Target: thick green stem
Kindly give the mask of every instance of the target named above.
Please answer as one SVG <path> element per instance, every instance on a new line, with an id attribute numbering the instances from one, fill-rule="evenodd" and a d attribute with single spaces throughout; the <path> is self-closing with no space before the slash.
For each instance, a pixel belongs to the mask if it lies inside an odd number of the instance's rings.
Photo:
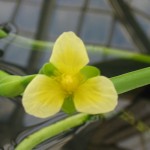
<path id="1" fill-rule="evenodd" d="M 111 78 L 112 82 L 113 82 L 118 94 L 124 93 L 131 90 L 144 86 L 150 84 L 150 67 L 149 67 L 135 71 L 131 72 L 121 75 L 114 77 Z"/>
<path id="2" fill-rule="evenodd" d="M 25 139 L 17 146 L 15 150 L 31 150 L 37 145 L 47 139 L 57 135 L 72 128 L 80 125 L 84 123 L 88 120 L 90 119 L 90 115 L 82 113 L 77 115 L 76 115 L 63 120 L 56 123 L 47 127 L 43 128 L 40 130 L 32 134 L 27 138 Z"/>

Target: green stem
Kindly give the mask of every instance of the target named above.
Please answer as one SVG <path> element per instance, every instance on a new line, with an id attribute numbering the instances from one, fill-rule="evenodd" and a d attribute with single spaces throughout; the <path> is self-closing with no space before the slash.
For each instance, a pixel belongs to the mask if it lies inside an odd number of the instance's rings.
<path id="1" fill-rule="evenodd" d="M 87 49 L 90 51 L 95 52 L 100 52 L 105 55 L 117 56 L 121 58 L 134 60 L 137 61 L 146 63 L 150 63 L 150 57 L 149 55 L 145 55 L 143 54 L 130 52 L 126 50 L 119 49 L 109 48 L 101 46 L 93 46 L 89 45 L 88 47 L 87 45 Z"/>
<path id="2" fill-rule="evenodd" d="M 97 46 L 87 45 L 86 47 L 89 52 L 99 52 L 101 56 L 103 54 L 107 56 L 107 55 L 116 56 L 120 58 L 122 58 L 129 59 L 146 63 L 150 63 L 150 56 L 138 53 L 136 53 L 130 52 L 126 50 L 110 48 L 101 46 Z M 9 34 L 8 38 L 13 39 L 14 39 L 12 44 L 17 45 L 15 46 L 26 48 L 32 47 L 32 50 L 51 50 L 54 44 L 53 42 L 49 42 L 36 40 L 31 39 L 16 35 L 17 34 Z M 6 37 L 6 32 L 4 35 L 4 31 L 0 29 L 0 37 Z M 7 38 L 3 38 L 2 41 L 6 43 L 9 43 L 9 40 Z"/>
<path id="3" fill-rule="evenodd" d="M 124 93 L 140 87 L 150 84 L 150 67 L 149 67 L 135 71 L 131 72 L 121 75 L 114 77 L 111 78 L 112 81 L 116 89 L 118 94 Z"/>
<path id="4" fill-rule="evenodd" d="M 35 146 L 49 138 L 50 138 L 59 134 L 72 128 L 80 125 L 86 122 L 86 121 L 90 119 L 90 115 L 82 113 L 81 112 L 80 114 L 73 116 L 58 122 L 54 124 L 47 127 L 43 128 L 36 132 L 32 134 L 27 138 L 22 141 L 16 148 L 15 150 L 32 150 Z"/>
<path id="5" fill-rule="evenodd" d="M 22 150 L 27 149 L 29 150 L 36 146 L 38 144 L 42 142 L 47 139 L 52 137 L 67 130 L 82 124 L 91 118 L 90 117 L 90 116 L 86 114 L 81 114 L 83 113 L 76 115 L 68 118 L 64 120 L 58 122 L 54 124 L 44 128 L 34 133 L 27 138 L 22 141 L 16 148 L 16 150 Z M 150 84 L 150 67 L 148 67 L 146 68 L 131 72 L 118 76 L 111 78 L 112 82 L 113 82 L 118 94 L 120 94 L 142 86 Z"/>

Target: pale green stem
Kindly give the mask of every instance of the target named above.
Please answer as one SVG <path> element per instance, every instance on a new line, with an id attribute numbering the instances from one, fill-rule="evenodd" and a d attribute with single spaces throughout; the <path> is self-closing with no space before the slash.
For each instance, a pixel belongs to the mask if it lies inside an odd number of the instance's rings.
<path id="1" fill-rule="evenodd" d="M 146 63 L 150 63 L 150 57 L 149 55 L 145 55 L 143 54 L 130 52 L 126 50 L 119 49 L 109 48 L 101 46 L 89 46 L 91 45 L 87 46 L 87 49 L 92 52 L 101 52 L 103 54 L 107 55 L 118 56 L 120 58 L 129 59 L 137 61 Z"/>
<path id="2" fill-rule="evenodd" d="M 70 117 L 69 118 L 58 122 L 54 124 L 44 128 L 32 134 L 28 137 L 23 140 L 17 147 L 16 150 L 22 150 L 26 149 L 30 150 L 31 149 L 43 141 L 54 136 L 74 127 L 82 124 L 90 119 L 89 115 L 80 113 L 82 114 L 80 114 Z M 146 68 L 131 72 L 118 76 L 111 78 L 112 82 L 113 82 L 118 94 L 120 94 L 142 86 L 150 84 L 150 67 L 148 67 Z"/>
<path id="3" fill-rule="evenodd" d="M 22 141 L 15 149 L 16 150 L 31 150 L 38 144 L 46 140 L 47 139 L 57 135 L 58 134 L 68 130 L 72 128 L 80 125 L 84 123 L 88 120 L 90 119 L 90 115 L 82 113 L 76 115 L 63 120 L 53 124 L 47 127 L 43 128 L 36 132 L 32 134 L 27 138 Z"/>
<path id="4" fill-rule="evenodd" d="M 116 56 L 120 58 L 122 58 L 129 59 L 146 63 L 150 63 L 150 56 L 138 53 L 129 52 L 126 50 L 110 48 L 105 47 L 101 46 L 97 46 L 87 45 L 86 47 L 89 52 L 99 52 L 101 56 L 103 54 L 107 56 L 107 55 Z M 31 48 L 32 46 L 32 50 L 52 50 L 53 44 L 54 44 L 53 42 L 49 42 L 36 40 L 31 39 L 20 36 L 13 34 L 9 34 L 8 38 L 13 39 L 13 42 L 11 44 L 15 45 L 21 48 Z M 6 43 L 9 43 L 9 40 L 7 38 L 4 38 L 0 40 L 4 42 Z M 4 35 L 4 37 L 6 37 L 6 35 L 0 33 L 0 37 Z M 1 29 L 0 31 L 2 31 Z"/>

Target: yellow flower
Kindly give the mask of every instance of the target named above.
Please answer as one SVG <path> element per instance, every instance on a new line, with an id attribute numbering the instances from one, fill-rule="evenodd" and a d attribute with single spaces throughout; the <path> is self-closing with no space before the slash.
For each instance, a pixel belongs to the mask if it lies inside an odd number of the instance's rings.
<path id="1" fill-rule="evenodd" d="M 108 112 L 113 110 L 117 104 L 117 93 L 112 82 L 107 78 L 103 76 L 94 76 L 90 78 L 86 78 L 86 76 L 82 71 L 89 61 L 87 53 L 84 45 L 82 41 L 72 32 L 65 32 L 59 37 L 55 43 L 50 60 L 50 63 L 56 68 L 54 73 L 51 75 L 40 74 L 35 77 L 29 84 L 26 89 L 23 95 L 23 105 L 27 113 L 28 113 L 37 117 L 43 118 L 51 116 L 55 114 L 60 111 L 64 103 L 68 101 L 68 97 L 72 98 L 75 108 L 78 112 L 82 112 L 92 114 L 96 114 Z"/>

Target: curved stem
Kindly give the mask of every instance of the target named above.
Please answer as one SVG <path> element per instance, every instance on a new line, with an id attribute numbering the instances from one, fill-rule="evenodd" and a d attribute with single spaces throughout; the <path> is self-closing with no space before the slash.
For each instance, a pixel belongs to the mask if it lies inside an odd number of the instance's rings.
<path id="1" fill-rule="evenodd" d="M 116 56 L 120 58 L 129 59 L 137 61 L 146 63 L 150 63 L 150 57 L 149 55 L 139 54 L 141 53 L 130 52 L 126 50 L 120 49 L 109 48 L 101 46 L 94 46 L 88 45 L 87 48 L 89 51 L 96 52 L 102 52 L 100 53 L 110 56 L 108 55 Z"/>
<path id="2" fill-rule="evenodd" d="M 107 55 L 118 56 L 116 57 L 122 58 L 129 59 L 146 63 L 150 63 L 150 56 L 138 53 L 129 52 L 126 50 L 110 48 L 102 46 L 97 46 L 87 45 L 86 47 L 89 52 L 99 52 L 101 56 L 102 54 Z M 13 44 L 19 47 L 27 48 L 32 47 L 32 50 L 46 50 L 50 51 L 52 48 L 54 44 L 53 42 L 50 42 L 35 40 L 27 38 L 14 34 L 13 35 L 12 33 L 8 35 L 8 38 L 13 39 Z M 6 34 L 4 34 L 4 31 L 0 29 L 0 37 L 6 37 Z M 6 43 L 9 43 L 9 40 L 7 38 L 3 38 L 2 41 Z M 1 35 L 1 31 L 3 31 L 2 33 Z"/>
<path id="3" fill-rule="evenodd" d="M 82 113 L 79 114 L 74 116 L 73 116 L 58 122 L 47 127 L 43 128 L 40 130 L 32 134 L 27 138 L 22 141 L 15 149 L 16 150 L 31 150 L 37 145 L 47 139 L 59 134 L 72 128 L 82 124 L 86 122 L 90 119 L 90 115 Z"/>

